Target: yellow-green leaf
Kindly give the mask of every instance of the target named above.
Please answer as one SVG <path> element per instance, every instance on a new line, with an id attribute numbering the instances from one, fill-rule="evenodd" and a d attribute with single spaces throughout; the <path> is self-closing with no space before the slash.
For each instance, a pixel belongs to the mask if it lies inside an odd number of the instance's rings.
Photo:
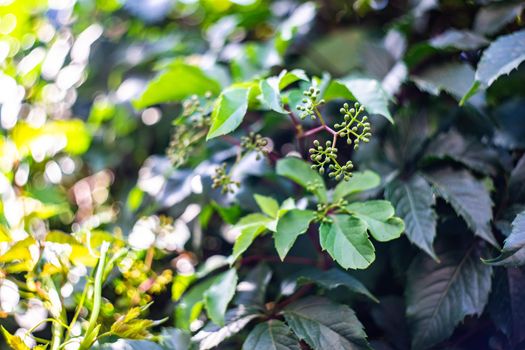
<path id="1" fill-rule="evenodd" d="M 227 134 L 235 130 L 241 123 L 247 111 L 251 87 L 251 85 L 241 84 L 243 85 L 233 86 L 225 90 L 218 98 L 213 109 L 211 120 L 211 126 L 207 136 L 208 140 L 219 136 Z"/>
<path id="2" fill-rule="evenodd" d="M 3 335 L 6 340 L 7 344 L 11 349 L 16 350 L 31 350 L 23 341 L 20 337 L 12 335 L 2 326 L 0 326 Z"/>
<path id="3" fill-rule="evenodd" d="M 148 85 L 140 97 L 133 101 L 133 106 L 138 109 L 144 108 L 148 106 L 161 103 L 182 101 L 184 99 L 193 95 L 203 95 L 208 92 L 215 94 L 219 93 L 221 88 L 220 84 L 214 79 L 210 77 L 202 70 L 198 67 L 179 60 L 171 64 L 168 69 L 161 73 L 153 80 Z"/>

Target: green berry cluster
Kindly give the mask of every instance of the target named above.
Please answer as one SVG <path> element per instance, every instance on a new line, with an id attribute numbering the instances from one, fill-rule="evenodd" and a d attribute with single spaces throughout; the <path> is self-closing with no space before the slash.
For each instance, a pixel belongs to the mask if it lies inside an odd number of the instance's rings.
<path id="1" fill-rule="evenodd" d="M 209 102 L 212 96 L 211 92 L 207 92 L 204 96 L 203 102 L 197 95 L 193 95 L 189 98 L 183 101 L 182 106 L 183 110 L 182 115 L 183 117 L 187 117 L 191 116 L 195 114 L 206 114 L 209 108 Z"/>
<path id="2" fill-rule="evenodd" d="M 256 152 L 256 159 L 259 160 L 262 156 L 266 155 L 269 151 L 265 148 L 268 144 L 268 140 L 261 135 L 251 132 L 246 136 L 242 136 L 240 142 L 240 146 L 242 150 L 248 152 L 252 151 Z"/>
<path id="3" fill-rule="evenodd" d="M 353 169 L 353 165 L 351 161 L 347 161 L 346 164 L 342 165 L 337 161 L 337 156 L 338 149 L 333 146 L 331 141 L 327 141 L 324 148 L 317 139 L 314 142 L 314 147 L 309 149 L 310 158 L 314 163 L 311 167 L 318 170 L 321 175 L 325 173 L 326 166 L 328 166 L 328 176 L 339 180 L 343 179 L 347 182 L 352 175 L 351 170 Z"/>
<path id="4" fill-rule="evenodd" d="M 211 112 L 211 94 L 208 92 L 202 100 L 196 94 L 182 102 L 183 109 L 182 116 L 175 121 L 175 125 L 166 154 L 175 168 L 179 167 L 187 162 L 189 155 L 193 154 L 197 146 L 201 145 L 205 137 L 211 122 L 209 117 Z"/>
<path id="5" fill-rule="evenodd" d="M 353 175 L 351 171 L 353 168 L 353 164 L 351 161 L 347 161 L 346 164 L 342 165 L 342 166 L 337 163 L 329 165 L 329 170 L 331 170 L 327 176 L 332 177 L 339 181 L 339 180 L 344 179 L 345 181 L 349 181 L 352 176 Z"/>
<path id="6" fill-rule="evenodd" d="M 173 133 L 172 133 L 169 145 L 166 151 L 166 154 L 170 160 L 174 167 L 178 167 L 186 163 L 190 154 L 194 153 L 195 148 L 202 143 L 205 138 L 210 122 L 209 118 L 202 118 L 194 118 L 188 121 L 184 124 L 176 125 Z"/>
<path id="7" fill-rule="evenodd" d="M 351 109 L 346 102 L 340 110 L 340 111 L 344 116 L 344 120 L 342 123 L 333 125 L 335 129 L 339 129 L 336 134 L 341 137 L 346 137 L 348 145 L 354 143 L 354 149 L 358 149 L 361 141 L 366 143 L 369 142 L 371 135 L 370 123 L 366 120 L 368 120 L 367 116 L 363 116 L 361 119 L 357 119 L 363 111 L 364 113 L 364 107 L 357 102 L 356 102 Z"/>
<path id="8" fill-rule="evenodd" d="M 339 200 L 333 203 L 321 203 L 317 204 L 316 217 L 315 221 L 325 223 L 330 222 L 329 214 L 332 212 L 337 211 L 344 208 L 344 207 L 348 205 L 347 201 L 343 199 L 339 199 Z"/>
<path id="9" fill-rule="evenodd" d="M 310 158 L 314 163 L 312 166 L 312 169 L 317 169 L 320 174 L 324 174 L 325 170 L 325 166 L 336 160 L 337 156 L 337 148 L 333 147 L 331 141 L 327 141 L 325 147 L 322 146 L 318 140 L 314 140 L 314 148 L 309 148 Z"/>
<path id="10" fill-rule="evenodd" d="M 222 165 L 216 168 L 215 173 L 212 177 L 213 182 L 212 187 L 213 189 L 221 188 L 221 194 L 233 193 L 235 192 L 234 187 L 240 188 L 240 182 L 232 180 L 230 175 L 228 174 L 226 168 L 228 164 L 224 163 Z"/>
<path id="11" fill-rule="evenodd" d="M 313 193 L 317 191 L 319 189 L 323 187 L 323 183 L 320 181 L 310 181 L 312 182 L 308 182 L 305 188 L 306 188 L 306 190 Z"/>
<path id="12" fill-rule="evenodd" d="M 299 118 L 304 119 L 307 117 L 311 117 L 311 119 L 316 119 L 318 112 L 319 114 L 317 107 L 326 103 L 324 99 L 317 101 L 320 94 L 320 90 L 314 87 L 311 87 L 307 90 L 303 91 L 303 95 L 305 96 L 302 100 L 302 104 L 298 105 L 297 108 L 301 113 Z"/>

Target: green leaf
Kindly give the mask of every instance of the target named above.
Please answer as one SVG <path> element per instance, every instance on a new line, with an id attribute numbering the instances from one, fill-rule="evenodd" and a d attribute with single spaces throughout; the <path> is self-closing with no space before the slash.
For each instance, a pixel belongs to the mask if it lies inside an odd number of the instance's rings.
<path id="1" fill-rule="evenodd" d="M 309 297 L 289 305 L 284 311 L 284 316 L 286 321 L 297 337 L 303 340 L 313 349 L 319 350 L 340 349 L 370 349 L 362 325 L 357 318 L 354 312 L 347 305 L 335 304 L 326 299 L 318 297 Z"/>
<path id="2" fill-rule="evenodd" d="M 262 93 L 261 98 L 263 103 L 267 105 L 271 110 L 284 114 L 288 114 L 288 112 L 283 108 L 282 104 L 280 91 L 279 86 L 279 77 L 270 77 L 260 81 L 260 88 Z"/>
<path id="3" fill-rule="evenodd" d="M 312 169 L 308 163 L 299 158 L 293 157 L 288 157 L 281 159 L 277 162 L 276 171 L 278 175 L 287 177 L 308 190 L 310 188 L 320 201 L 326 202 L 327 198 L 326 188 L 323 179 L 320 174 Z"/>
<path id="4" fill-rule="evenodd" d="M 314 41 L 310 39 L 306 51 L 301 53 L 300 67 L 306 67 L 308 71 L 318 72 L 323 69 L 329 67 L 331 72 L 340 75 L 345 72 L 354 71 L 363 66 L 363 53 L 366 48 L 372 44 L 373 40 L 371 32 L 366 30 L 361 26 L 354 26 L 350 27 L 339 28 L 327 36 L 318 39 Z M 348 54 L 347 48 L 352 48 L 353 54 Z"/>
<path id="5" fill-rule="evenodd" d="M 495 238 L 492 233 L 490 222 L 492 219 L 492 201 L 488 192 L 481 181 L 474 178 L 468 171 L 464 170 L 457 171 L 450 168 L 446 168 L 426 174 L 427 179 L 432 183 L 438 195 L 450 203 L 458 215 L 464 218 L 469 227 L 473 230 L 476 235 L 482 238 L 496 247 L 499 246 Z"/>
<path id="6" fill-rule="evenodd" d="M 371 171 L 367 170 L 363 172 L 354 172 L 352 176 L 349 181 L 341 181 L 336 187 L 334 191 L 333 196 L 334 201 L 344 198 L 353 194 L 359 193 L 367 190 L 375 188 L 379 186 L 381 182 L 381 180 L 378 174 Z"/>
<path id="7" fill-rule="evenodd" d="M 441 263 L 437 263 L 426 255 L 421 254 L 414 260 L 409 269 L 406 294 L 407 306 L 407 317 L 413 335 L 412 344 L 412 349 L 426 349 L 449 337 L 453 332 L 456 325 L 469 315 L 481 315 L 487 302 L 491 287 L 492 268 L 481 262 L 474 246 L 464 252 L 448 252 L 440 256 Z"/>
<path id="8" fill-rule="evenodd" d="M 481 8 L 476 15 L 474 23 L 474 30 L 479 33 L 487 35 L 495 34 L 497 32 L 508 24 L 518 19 L 525 5 L 524 3 L 515 3 L 503 4 L 499 3 Z"/>
<path id="9" fill-rule="evenodd" d="M 90 267 L 94 267 L 98 261 L 96 257 L 91 253 L 90 249 L 77 240 L 72 235 L 68 234 L 58 231 L 50 231 L 46 236 L 46 241 L 51 242 L 70 245 L 71 249 L 71 253 L 69 257 L 72 263 L 77 264 L 75 265 L 81 264 Z"/>
<path id="10" fill-rule="evenodd" d="M 81 342 L 81 348 L 86 348 L 89 346 L 90 350 L 91 349 L 93 344 L 95 343 L 97 338 L 100 333 L 100 331 L 102 324 L 97 324 L 93 329 L 93 330 L 84 336 L 83 341 L 82 339 L 83 344 Z M 133 342 L 132 340 L 129 342 Z M 86 344 L 86 345 L 82 345 L 84 344 Z"/>
<path id="11" fill-rule="evenodd" d="M 295 112 L 296 113 L 298 112 L 297 107 L 301 104 L 304 97 L 303 92 L 301 89 L 297 88 L 298 89 L 292 89 L 287 91 L 284 95 L 283 102 L 287 104 L 288 105 L 291 112 Z"/>
<path id="12" fill-rule="evenodd" d="M 223 135 L 227 134 L 235 130 L 241 123 L 247 111 L 251 85 L 237 85 L 224 90 L 218 98 L 214 106 L 211 117 L 211 126 L 207 136 L 207 140 Z"/>
<path id="13" fill-rule="evenodd" d="M 471 50 L 475 50 L 487 45 L 490 42 L 482 36 L 475 33 L 469 31 L 453 29 L 450 29 L 439 35 L 432 38 L 429 42 L 430 45 L 435 48 L 440 49 L 452 48 L 466 51 Z"/>
<path id="14" fill-rule="evenodd" d="M 387 340 L 392 347 L 387 349 L 410 349 L 410 344 L 411 338 L 409 332 L 405 314 L 405 303 L 402 297 L 397 295 L 388 295 L 381 297 L 379 304 L 373 305 L 370 314 L 375 324 L 382 332 L 382 338 Z"/>
<path id="15" fill-rule="evenodd" d="M 508 35 L 501 36 L 496 40 L 485 50 L 477 67 L 476 76 L 476 80 L 480 82 L 487 87 L 491 85 L 497 79 L 504 74 L 508 74 L 519 66 L 525 59 L 525 30 L 521 30 Z"/>
<path id="16" fill-rule="evenodd" d="M 254 196 L 255 200 L 262 211 L 267 215 L 273 218 L 277 217 L 279 209 L 279 205 L 277 201 L 271 197 L 263 196 L 259 194 L 255 194 Z"/>
<path id="17" fill-rule="evenodd" d="M 252 310 L 244 307 L 241 307 L 229 310 L 225 316 L 225 326 L 219 326 L 213 323 L 209 323 L 196 334 L 192 339 L 192 341 L 197 342 L 199 350 L 205 350 L 213 348 L 220 344 L 224 340 L 238 333 L 252 320 L 260 315 Z"/>
<path id="18" fill-rule="evenodd" d="M 301 350 L 298 339 L 293 334 L 288 326 L 284 323 L 278 320 L 270 320 L 267 322 L 259 324 L 250 332 L 245 341 L 242 348 L 244 350 L 264 349 L 265 350 Z"/>
<path id="19" fill-rule="evenodd" d="M 508 189 L 510 201 L 519 203 L 520 202 L 525 202 L 525 186 L 523 186 L 523 182 L 525 182 L 525 153 L 519 160 L 510 175 L 510 179 L 508 181 Z"/>
<path id="20" fill-rule="evenodd" d="M 198 67 L 184 63 L 183 61 L 177 60 L 168 67 L 168 69 L 161 73 L 153 80 L 149 83 L 139 98 L 133 101 L 134 107 L 138 109 L 144 108 L 151 105 L 168 102 L 177 102 L 193 95 L 203 95 L 208 92 L 215 94 L 220 93 L 221 87 L 218 82 L 207 75 Z"/>
<path id="21" fill-rule="evenodd" d="M 525 211 L 518 214 L 512 223 L 512 230 L 509 236 L 505 239 L 503 250 L 506 251 L 514 251 L 523 248 L 525 245 Z"/>
<path id="22" fill-rule="evenodd" d="M 525 318 L 522 316 L 525 315 L 525 298 L 523 298 L 523 292 L 525 289 L 525 270 L 518 268 L 496 268 L 494 279 L 488 307 L 489 312 L 494 323 L 508 338 L 512 348 L 518 348 L 518 344 L 525 340 Z"/>
<path id="23" fill-rule="evenodd" d="M 276 232 L 274 233 L 275 247 L 282 261 L 283 260 L 295 242 L 298 236 L 305 233 L 309 226 L 311 221 L 315 218 L 316 213 L 311 210 L 292 209 L 284 214 L 278 221 Z"/>
<path id="24" fill-rule="evenodd" d="M 435 203 L 435 198 L 431 187 L 425 179 L 419 175 L 416 174 L 407 180 L 397 179 L 391 182 L 385 189 L 385 197 L 392 202 L 396 209 L 396 213 L 404 220 L 406 227 L 406 233 L 409 240 L 427 253 L 435 260 L 437 260 L 433 247 L 433 242 L 436 235 L 436 215 L 432 207 Z"/>
<path id="25" fill-rule="evenodd" d="M 403 221 L 397 217 L 394 217 L 394 208 L 390 202 L 383 200 L 370 200 L 372 201 L 360 202 L 356 202 L 351 204 L 346 207 L 352 214 L 364 221 L 367 225 L 370 232 L 375 239 L 383 242 L 392 240 L 398 238 L 403 232 L 405 228 Z"/>
<path id="26" fill-rule="evenodd" d="M 110 329 L 113 334 L 121 338 L 129 339 L 142 340 L 146 338 L 151 336 L 151 334 L 148 330 L 156 324 L 153 320 L 145 319 L 139 319 L 140 314 L 146 308 L 134 307 L 129 309 L 126 314 L 122 315 L 112 324 Z"/>
<path id="27" fill-rule="evenodd" d="M 305 81 L 309 81 L 308 77 L 304 71 L 305 70 L 299 69 L 295 69 L 291 71 L 289 71 L 283 70 L 279 76 L 279 89 L 282 90 L 284 89 L 291 84 L 295 82 L 300 80 Z"/>
<path id="28" fill-rule="evenodd" d="M 333 268 L 325 271 L 314 268 L 309 268 L 303 270 L 298 273 L 298 281 L 300 284 L 313 282 L 323 288 L 328 289 L 334 289 L 340 287 L 345 287 L 350 291 L 367 297 L 376 302 L 380 301 L 357 279 L 348 273 L 337 268 Z"/>
<path id="29" fill-rule="evenodd" d="M 30 349 L 19 336 L 12 335 L 5 329 L 3 325 L 0 325 L 0 329 L 9 347 L 14 350 L 30 350 Z"/>
<path id="30" fill-rule="evenodd" d="M 461 106 L 481 88 L 486 88 L 490 86 L 502 75 L 509 74 L 512 70 L 517 69 L 520 64 L 525 60 L 525 30 L 521 30 L 508 35 L 501 36 L 490 45 L 483 53 L 477 68 L 475 75 L 475 81 L 471 87 L 461 100 L 459 104 Z"/>
<path id="31" fill-rule="evenodd" d="M 201 282 L 200 282 L 193 287 L 185 294 L 183 296 L 177 305 L 175 311 L 175 327 L 185 330 L 189 330 L 191 324 L 201 313 L 203 306 L 203 295 L 205 292 L 212 284 L 215 280 L 215 278 L 208 278 Z"/>
<path id="32" fill-rule="evenodd" d="M 513 97 L 497 106 L 494 110 L 495 121 L 498 125 L 495 129 L 492 141 L 495 145 L 509 151 L 520 150 L 525 149 L 525 138 L 522 136 L 525 135 L 525 123 L 522 123 L 521 112 L 525 107 L 525 99 L 520 97 Z M 508 86 L 508 92 L 517 91 L 521 87 L 522 79 L 516 77 L 516 79 L 511 79 L 516 81 L 516 85 L 512 84 L 513 85 L 500 84 L 503 86 Z M 513 198 L 515 193 L 510 192 L 509 195 Z M 524 188 L 518 192 L 525 192 Z"/>
<path id="33" fill-rule="evenodd" d="M 245 279 L 238 284 L 234 302 L 234 304 L 239 305 L 254 306 L 252 305 L 262 306 L 265 301 L 265 296 L 267 287 L 272 275 L 271 269 L 265 264 L 259 264 L 249 272 Z"/>
<path id="34" fill-rule="evenodd" d="M 259 85 L 261 92 L 261 101 L 271 109 L 279 113 L 288 114 L 289 112 L 283 108 L 283 102 L 282 100 L 281 91 L 289 85 L 299 80 L 308 81 L 308 78 L 303 70 L 296 69 L 289 72 L 284 70 L 277 76 L 270 77 L 260 81 Z"/>
<path id="35" fill-rule="evenodd" d="M 235 224 L 239 219 L 242 213 L 241 207 L 237 204 L 236 204 L 229 206 L 220 205 L 216 202 L 212 200 L 212 206 L 220 216 L 222 220 L 229 224 Z"/>
<path id="36" fill-rule="evenodd" d="M 224 316 L 228 305 L 234 296 L 238 277 L 235 269 L 231 269 L 216 277 L 213 283 L 204 294 L 204 305 L 211 320 L 216 324 L 221 326 L 224 325 Z"/>
<path id="37" fill-rule="evenodd" d="M 283 215 L 288 211 L 292 209 L 296 208 L 296 204 L 294 199 L 292 198 L 288 198 L 282 202 L 279 209 L 278 216 L 279 217 Z"/>
<path id="38" fill-rule="evenodd" d="M 511 231 L 509 235 L 506 239 L 501 253 L 498 257 L 486 260 L 482 260 L 486 263 L 497 266 L 519 266 L 525 264 L 525 211 L 518 214 L 512 222 L 511 227 Z"/>
<path id="39" fill-rule="evenodd" d="M 375 250 L 367 235 L 367 224 L 359 218 L 347 215 L 334 215 L 330 217 L 333 222 L 327 223 L 322 223 L 320 229 L 320 243 L 323 250 L 327 250 L 331 257 L 339 263 L 343 268 L 363 269 L 369 266 L 375 259 Z"/>
<path id="40" fill-rule="evenodd" d="M 25 239 L 18 241 L 14 244 L 2 255 L 0 255 L 0 263 L 10 263 L 16 261 L 28 261 L 32 262 L 32 256 L 30 251 L 30 247 L 35 244 L 36 244 L 36 240 L 31 236 L 25 237 Z"/>
<path id="41" fill-rule="evenodd" d="M 390 100 L 390 96 L 383 89 L 380 82 L 374 79 L 355 77 L 349 77 L 344 79 L 334 80 L 329 86 L 324 96 L 327 101 L 338 98 L 342 98 L 356 100 L 363 105 L 369 113 L 381 115 L 393 123 L 392 117 L 388 109 L 388 105 Z"/>
<path id="42" fill-rule="evenodd" d="M 500 162 L 500 155 L 497 150 L 480 142 L 479 138 L 466 136 L 454 129 L 450 129 L 449 131 L 442 133 L 433 140 L 429 145 L 426 157 L 444 159 L 452 159 L 480 173 L 494 176 L 497 174 Z"/>
<path id="43" fill-rule="evenodd" d="M 176 328 L 169 327 L 167 328 L 162 328 L 160 336 L 159 343 L 164 350 L 189 350 L 191 345 L 191 340 L 190 333 Z"/>
<path id="44" fill-rule="evenodd" d="M 235 260 L 248 249 L 258 235 L 259 235 L 267 229 L 269 224 L 274 220 L 262 214 L 258 213 L 253 213 L 241 218 L 239 222 L 232 228 L 241 232 L 237 238 L 234 244 L 233 251 L 232 255 Z"/>
<path id="45" fill-rule="evenodd" d="M 178 301 L 186 291 L 191 284 L 196 280 L 195 274 L 184 274 L 178 273 L 173 279 L 171 291 L 172 293 L 172 301 Z"/>
<path id="46" fill-rule="evenodd" d="M 216 255 L 203 261 L 197 269 L 195 274 L 197 278 L 203 278 L 215 271 L 230 264 L 231 262 L 229 258 L 221 255 Z"/>
<path id="47" fill-rule="evenodd" d="M 486 264 L 494 266 L 502 266 L 511 268 L 515 267 L 519 267 L 525 265 L 525 247 L 524 247 L 516 251 L 502 251 L 500 255 L 494 258 L 486 259 L 482 258 L 482 261 Z"/>
<path id="48" fill-rule="evenodd" d="M 11 242 L 12 240 L 8 229 L 4 225 L 0 224 L 0 242 Z"/>
<path id="49" fill-rule="evenodd" d="M 433 95 L 438 96 L 441 91 L 445 91 L 454 97 L 459 100 L 468 92 L 474 81 L 475 72 L 468 64 L 462 63 L 449 63 L 433 66 L 411 77 L 420 90 L 427 92 Z"/>

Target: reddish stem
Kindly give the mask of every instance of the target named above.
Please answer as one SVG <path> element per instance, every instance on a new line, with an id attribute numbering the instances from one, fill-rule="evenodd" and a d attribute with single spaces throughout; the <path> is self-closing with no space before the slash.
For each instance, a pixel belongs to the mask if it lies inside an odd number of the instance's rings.
<path id="1" fill-rule="evenodd" d="M 302 130 L 302 126 L 300 122 L 297 118 L 293 112 L 289 111 L 289 115 L 293 124 L 299 132 L 299 128 L 300 129 Z"/>
<path id="2" fill-rule="evenodd" d="M 321 126 L 316 127 L 306 131 L 306 132 L 303 133 L 301 137 L 303 137 L 305 138 L 315 134 L 321 131 L 326 129 L 326 127 L 325 125 L 321 125 Z"/>
<path id="3" fill-rule="evenodd" d="M 232 145 L 238 146 L 240 145 L 240 141 L 234 137 L 230 135 L 225 135 L 221 136 L 221 138 L 228 143 Z"/>
<path id="4" fill-rule="evenodd" d="M 269 158 L 268 159 L 272 165 L 275 165 L 276 163 L 281 157 L 277 152 L 273 151 L 269 152 L 265 155 Z"/>
<path id="5" fill-rule="evenodd" d="M 310 240 L 315 249 L 318 254 L 319 259 L 317 263 L 317 267 L 323 270 L 326 270 L 329 266 L 329 262 L 326 258 L 326 256 L 322 249 L 322 248 L 319 242 L 319 235 L 318 233 L 316 234 L 315 230 L 309 229 L 307 233 L 308 237 Z"/>
<path id="6" fill-rule="evenodd" d="M 312 284 L 307 284 L 309 285 L 305 285 L 298 290 L 290 297 L 277 304 L 276 309 L 280 310 L 299 299 L 306 294 L 312 289 Z"/>
<path id="7" fill-rule="evenodd" d="M 305 144 L 303 137 L 304 130 L 302 125 L 299 120 L 291 110 L 287 110 L 291 119 L 292 123 L 294 126 L 296 136 L 299 148 L 300 153 L 304 156 Z"/>
<path id="8" fill-rule="evenodd" d="M 337 132 L 331 128 L 325 125 L 325 127 L 326 131 L 327 131 L 335 137 L 337 136 Z"/>
<path id="9" fill-rule="evenodd" d="M 337 136 L 337 132 L 328 126 L 324 124 L 314 128 L 310 129 L 303 133 L 301 137 L 308 137 L 317 133 L 324 130 L 328 132 L 334 136 L 335 139 Z"/>
<path id="10" fill-rule="evenodd" d="M 252 255 L 241 259 L 240 262 L 243 265 L 247 265 L 258 262 L 262 261 L 275 262 L 280 263 L 281 261 L 279 257 L 275 256 Z M 302 265 L 316 265 L 316 262 L 313 260 L 308 258 L 288 256 L 284 261 L 286 263 Z"/>

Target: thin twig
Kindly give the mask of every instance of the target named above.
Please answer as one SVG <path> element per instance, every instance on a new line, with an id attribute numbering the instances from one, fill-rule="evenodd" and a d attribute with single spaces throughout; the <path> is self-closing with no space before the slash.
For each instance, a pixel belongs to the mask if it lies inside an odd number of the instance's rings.
<path id="1" fill-rule="evenodd" d="M 254 256 L 249 256 L 241 259 L 240 261 L 241 265 L 247 265 L 261 261 L 274 262 L 280 263 L 281 262 L 292 264 L 305 265 L 310 265 L 315 266 L 317 261 L 308 258 L 288 256 L 283 260 L 285 261 L 281 261 L 279 257 L 275 256 L 253 255 Z"/>
<path id="2" fill-rule="evenodd" d="M 299 299 L 309 292 L 312 288 L 312 284 L 307 284 L 302 287 L 290 297 L 286 299 L 279 303 L 275 308 L 279 310 L 283 308 Z"/>
<path id="3" fill-rule="evenodd" d="M 314 107 L 314 111 L 317 116 L 319 119 L 320 123 L 324 126 L 326 126 L 327 125 L 322 116 L 322 115 L 317 107 Z"/>
<path id="4" fill-rule="evenodd" d="M 325 125 L 321 125 L 321 126 L 316 127 L 308 130 L 303 133 L 301 137 L 304 138 L 308 137 L 317 133 L 321 131 L 326 129 L 326 127 Z"/>
<path id="5" fill-rule="evenodd" d="M 228 143 L 232 145 L 238 146 L 240 145 L 240 141 L 234 137 L 230 135 L 222 135 L 221 138 Z"/>

